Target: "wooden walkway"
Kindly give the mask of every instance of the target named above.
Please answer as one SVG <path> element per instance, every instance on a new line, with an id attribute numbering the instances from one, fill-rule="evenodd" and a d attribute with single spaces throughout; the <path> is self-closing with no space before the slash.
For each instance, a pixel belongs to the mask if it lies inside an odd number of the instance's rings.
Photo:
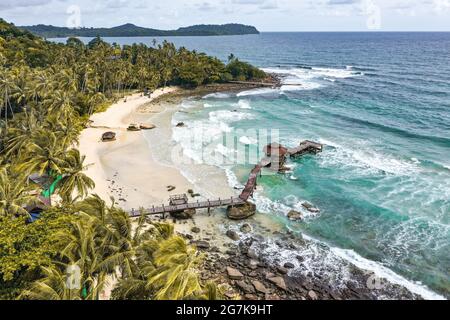
<path id="1" fill-rule="evenodd" d="M 209 200 L 205 201 L 189 202 L 188 203 L 186 195 L 183 196 L 186 203 L 180 203 L 169 205 L 163 205 L 143 210 L 144 215 L 155 215 L 159 214 L 164 218 L 167 213 L 180 212 L 190 209 L 208 209 L 208 213 L 213 208 L 244 205 L 252 196 L 255 190 L 256 191 L 258 175 L 260 176 L 261 172 L 264 167 L 270 167 L 272 163 L 270 157 L 265 157 L 252 169 L 246 184 L 239 197 L 233 197 L 226 199 Z M 316 154 L 322 151 L 323 147 L 321 144 L 310 141 L 302 141 L 297 148 L 288 149 L 288 154 L 292 157 L 297 157 L 309 153 Z M 133 209 L 130 213 L 130 217 L 137 217 L 141 215 L 141 212 Z"/>

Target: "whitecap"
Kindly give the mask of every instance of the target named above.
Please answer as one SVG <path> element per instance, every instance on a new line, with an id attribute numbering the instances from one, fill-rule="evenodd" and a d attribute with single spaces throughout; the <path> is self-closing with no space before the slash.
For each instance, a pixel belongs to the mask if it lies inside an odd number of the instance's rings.
<path id="1" fill-rule="evenodd" d="M 245 145 L 257 145 L 258 142 L 257 139 L 251 137 L 243 136 L 239 138 L 239 142 Z"/>
<path id="2" fill-rule="evenodd" d="M 203 99 L 226 99 L 231 97 L 231 94 L 218 92 L 219 93 L 212 93 L 204 96 Z"/>

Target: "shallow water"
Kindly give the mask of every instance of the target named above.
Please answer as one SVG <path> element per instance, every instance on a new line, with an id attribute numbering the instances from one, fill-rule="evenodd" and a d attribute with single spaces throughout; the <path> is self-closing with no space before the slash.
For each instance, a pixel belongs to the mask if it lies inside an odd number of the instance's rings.
<path id="1" fill-rule="evenodd" d="M 262 139 L 250 130 L 279 129 L 279 142 L 291 147 L 306 139 L 318 140 L 326 145 L 324 152 L 317 156 L 307 156 L 289 163 L 294 170 L 286 175 L 264 175 L 260 181 L 260 188 L 254 199 L 260 211 L 283 221 L 287 226 L 327 245 L 330 265 L 341 259 L 378 272 L 385 277 L 390 277 L 429 298 L 435 297 L 432 292 L 450 297 L 450 72 L 450 33 L 266 33 L 259 35 L 232 37 L 171 38 L 177 44 L 215 55 L 224 60 L 231 53 L 283 77 L 283 86 L 278 89 L 258 89 L 235 94 L 213 94 L 197 100 L 186 100 L 171 122 L 184 121 L 188 127 L 174 129 L 173 139 L 184 147 L 183 153 L 197 162 L 203 162 L 226 172 L 231 188 L 244 183 L 253 161 L 241 161 L 248 149 L 254 153 L 253 164 L 261 155 Z M 302 210 L 308 217 L 303 223 L 289 223 L 285 216 L 290 209 Z M 311 215 L 300 208 L 304 199 L 321 208 L 320 215 Z M 115 38 L 120 43 L 140 41 L 150 43 L 151 39 Z M 192 143 L 192 134 L 205 137 L 202 143 Z M 224 134 L 234 138 L 224 141 Z M 344 262 L 340 272 L 345 275 Z M 311 268 L 317 268 L 317 264 L 310 263 Z M 251 131 L 237 133 L 237 129 Z M 202 154 L 206 147 L 210 152 Z"/>

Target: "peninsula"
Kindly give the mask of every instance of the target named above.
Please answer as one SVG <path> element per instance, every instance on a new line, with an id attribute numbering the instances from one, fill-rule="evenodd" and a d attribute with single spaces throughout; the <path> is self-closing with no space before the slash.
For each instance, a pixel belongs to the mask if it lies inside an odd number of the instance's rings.
<path id="1" fill-rule="evenodd" d="M 34 34 L 46 38 L 84 37 L 94 37 L 98 36 L 105 37 L 127 37 L 144 36 L 148 37 L 171 36 L 215 36 L 238 35 L 259 34 L 259 31 L 254 27 L 241 24 L 207 25 L 205 24 L 179 28 L 176 30 L 161 30 L 137 26 L 130 23 L 110 28 L 71 28 L 40 24 L 32 26 L 21 26 L 18 28 L 29 31 Z"/>

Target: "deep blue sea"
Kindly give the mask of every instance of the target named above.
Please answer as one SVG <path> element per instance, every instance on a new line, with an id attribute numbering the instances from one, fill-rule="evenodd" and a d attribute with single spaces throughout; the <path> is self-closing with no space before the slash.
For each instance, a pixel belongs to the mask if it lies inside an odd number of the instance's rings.
<path id="1" fill-rule="evenodd" d="M 234 94 L 215 94 L 190 102 L 191 112 L 177 115 L 190 126 L 204 127 L 216 140 L 217 149 L 225 156 L 235 157 L 233 148 L 223 144 L 222 133 L 230 133 L 237 129 L 277 129 L 280 133 L 280 142 L 292 148 L 306 138 L 326 144 L 323 154 L 288 162 L 293 171 L 284 175 L 264 176 L 260 181 L 262 187 L 255 197 L 259 210 L 285 222 L 288 227 L 329 246 L 333 254 L 364 268 L 372 269 L 399 280 L 418 290 L 432 291 L 446 297 L 450 295 L 450 33 L 264 33 L 260 35 L 220 37 L 180 37 L 166 38 L 175 44 L 216 56 L 225 61 L 230 53 L 282 77 L 284 85 L 278 89 L 260 89 Z M 238 164 L 224 167 L 233 184 L 245 183 L 250 164 Z M 236 133 L 239 145 L 260 148 L 249 130 L 249 134 Z M 106 40 L 123 44 L 142 42 L 150 45 L 153 38 L 106 38 Z M 303 211 L 307 218 L 304 222 L 289 222 L 285 215 L 292 209 Z M 320 214 L 314 215 L 304 211 L 299 204 L 307 200 L 322 210 Z M 183 143 L 182 134 L 174 137 Z"/>

